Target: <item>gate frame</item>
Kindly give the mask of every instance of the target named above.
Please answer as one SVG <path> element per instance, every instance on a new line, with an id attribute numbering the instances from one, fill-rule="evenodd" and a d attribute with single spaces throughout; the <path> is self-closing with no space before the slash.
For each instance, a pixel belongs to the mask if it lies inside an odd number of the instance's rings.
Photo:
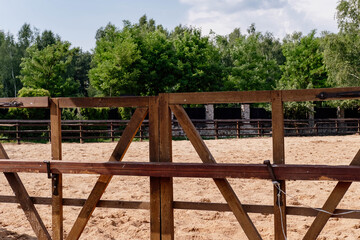
<path id="1" fill-rule="evenodd" d="M 2 102 L 15 103 L 21 103 L 18 107 L 31 107 L 50 108 L 51 128 L 51 160 L 61 160 L 62 156 L 61 141 L 61 109 L 72 107 L 138 107 L 108 161 L 121 161 L 146 115 L 149 113 L 150 135 L 149 139 L 150 155 L 150 162 L 159 163 L 165 166 L 171 165 L 172 157 L 171 112 L 175 115 L 204 164 L 216 164 L 215 160 L 181 105 L 186 104 L 248 103 L 268 102 L 272 104 L 272 126 L 273 164 L 285 164 L 284 137 L 284 124 L 283 103 L 290 101 L 314 101 L 360 99 L 360 87 L 347 88 L 288 90 L 237 92 L 187 93 L 164 93 L 154 97 L 81 98 L 49 98 L 45 97 L 25 98 L 13 98 L 1 99 Z M 150 219 L 151 239 L 161 240 L 174 239 L 174 208 L 189 209 L 192 203 L 173 202 L 173 176 L 161 177 L 150 175 L 150 202 L 148 206 L 139 205 L 134 208 L 150 208 Z M 7 177 L 10 184 L 14 190 L 16 199 L 11 199 L 20 203 L 34 231 L 39 239 L 51 239 L 34 206 L 38 198 L 31 198 L 27 193 L 15 171 L 10 173 L 3 171 Z M 228 204 L 228 209 L 232 211 L 249 239 L 261 239 L 260 235 L 248 216 L 249 206 L 242 205 L 226 179 L 213 177 L 215 182 Z M 83 207 L 70 232 L 67 239 L 78 239 L 93 211 L 102 201 L 100 200 L 113 175 L 100 175 L 88 199 L 82 203 Z M 63 206 L 65 202 L 62 196 L 62 172 L 54 172 L 52 180 L 52 239 L 63 239 Z M 286 217 L 291 209 L 302 209 L 297 207 L 287 208 L 285 194 L 281 193 L 280 205 L 277 204 L 277 190 L 274 186 L 274 203 L 273 207 L 275 239 L 286 239 Z M 339 182 L 322 208 L 334 213 L 338 204 L 351 184 L 352 179 L 346 182 Z M 331 216 L 319 213 L 303 239 L 313 239 L 317 237 Z M 360 164 L 360 151 L 355 157 L 351 164 L 356 166 Z M 8 159 L 6 152 L 0 143 L 0 158 Z M 226 209 L 224 205 L 207 205 L 212 210 Z M 279 181 L 281 190 L 285 192 L 285 178 Z M 264 206 L 259 206 L 258 212 L 270 210 Z M 299 211 L 300 215 L 305 215 L 304 211 Z M 79 204 L 79 199 L 72 199 Z M 16 189 L 11 184 L 17 184 Z M 251 207 L 256 208 L 257 204 Z M 28 171 L 32 171 L 29 167 Z"/>

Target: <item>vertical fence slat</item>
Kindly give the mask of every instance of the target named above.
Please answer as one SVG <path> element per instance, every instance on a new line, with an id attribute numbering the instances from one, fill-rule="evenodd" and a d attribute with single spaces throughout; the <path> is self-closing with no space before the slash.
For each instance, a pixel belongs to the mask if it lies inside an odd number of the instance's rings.
<path id="1" fill-rule="evenodd" d="M 62 184 L 62 174 L 57 174 L 57 181 L 52 180 L 52 187 L 53 185 L 52 192 L 52 236 L 53 240 L 63 240 L 63 210 L 62 197 L 63 193 Z M 51 135 L 51 156 L 52 160 L 62 160 L 62 150 L 61 127 L 61 109 L 59 108 L 58 99 L 50 99 L 50 113 Z M 57 189 L 57 194 L 54 194 L 54 187 L 58 188 Z"/>
<path id="2" fill-rule="evenodd" d="M 159 119 L 160 125 L 159 129 L 160 133 L 160 141 L 159 162 L 172 162 L 172 133 L 171 112 L 169 106 L 169 94 L 159 94 Z M 161 184 L 161 240 L 174 240 L 174 225 L 173 202 L 173 178 L 161 178 L 160 182 Z"/>
<path id="3" fill-rule="evenodd" d="M 284 134 L 284 121 L 283 108 L 282 95 L 281 91 L 272 91 L 272 129 L 273 151 L 273 164 L 285 164 L 285 157 Z M 285 240 L 287 232 L 286 215 L 286 198 L 284 194 L 281 194 L 281 207 L 277 206 L 278 204 L 278 199 L 277 194 L 278 190 L 274 186 L 274 222 L 275 240 Z M 285 181 L 279 181 L 281 190 L 285 191 Z"/>
<path id="4" fill-rule="evenodd" d="M 150 238 L 152 240 L 161 240 L 161 191 L 160 178 L 154 177 L 150 177 Z M 159 101 L 158 97 L 154 97 L 149 99 L 150 103 L 149 104 L 149 144 L 150 162 L 159 162 L 159 150 L 160 152 L 159 143 L 159 110 Z"/>

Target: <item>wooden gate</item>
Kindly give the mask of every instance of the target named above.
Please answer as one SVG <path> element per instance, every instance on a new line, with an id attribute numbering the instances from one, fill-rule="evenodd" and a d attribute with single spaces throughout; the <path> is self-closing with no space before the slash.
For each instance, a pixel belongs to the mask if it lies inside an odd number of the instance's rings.
<path id="1" fill-rule="evenodd" d="M 285 165 L 283 103 L 291 101 L 314 101 L 360 99 L 360 88 L 340 88 L 336 89 L 321 89 L 274 91 L 240 92 L 184 93 L 164 94 L 154 97 L 81 98 L 23 98 L 1 99 L 0 107 L 27 107 L 50 108 L 51 122 L 51 150 L 52 158 L 50 162 L 1 160 L 0 166 L 15 194 L 14 198 L 0 197 L 1 202 L 19 202 L 38 239 L 63 239 L 63 205 L 83 206 L 67 238 L 78 240 L 96 206 L 114 206 L 113 202 L 100 200 L 113 175 L 150 176 L 150 202 L 135 206 L 128 202 L 118 207 L 150 209 L 150 221 L 151 239 L 174 239 L 174 208 L 227 211 L 231 210 L 249 239 L 262 239 L 249 216 L 248 212 L 267 213 L 274 214 L 274 227 L 275 239 L 286 239 L 286 216 L 290 214 L 306 216 L 317 216 L 303 239 L 316 239 L 334 211 L 342 212 L 346 210 L 336 210 L 337 206 L 353 181 L 359 181 L 358 171 L 360 170 L 360 153 L 356 154 L 349 167 L 339 166 Z M 218 164 L 195 128 L 181 105 L 186 104 L 251 103 L 260 103 L 269 102 L 272 106 L 272 120 L 273 164 Z M 133 115 L 109 159 L 107 163 L 74 163 L 58 161 L 62 159 L 61 136 L 61 109 L 73 107 L 137 107 Z M 325 212 L 317 212 L 313 208 L 293 207 L 286 207 L 286 180 L 324 180 L 339 181 L 322 208 Z M 188 203 L 173 201 L 173 177 L 201 177 L 212 178 L 228 204 Z M 253 205 L 243 205 L 227 180 L 228 177 L 270 179 L 274 184 L 274 202 L 273 206 Z M 174 114 L 203 163 L 195 164 L 172 164 L 172 155 L 171 112 Z M 65 173 L 80 174 L 78 173 L 101 174 L 85 202 L 80 199 L 64 199 L 62 195 L 62 175 Z M 150 137 L 149 135 L 150 163 L 120 163 L 146 115 L 149 116 Z M 16 172 L 30 172 L 47 173 L 52 179 L 52 199 L 43 199 L 29 196 Z M 42 201 L 52 205 L 52 235 L 49 234 L 34 205 Z M 0 159 L 9 159 L 5 150 L 0 144 Z M 348 217 L 360 218 L 360 212 L 356 211 Z"/>

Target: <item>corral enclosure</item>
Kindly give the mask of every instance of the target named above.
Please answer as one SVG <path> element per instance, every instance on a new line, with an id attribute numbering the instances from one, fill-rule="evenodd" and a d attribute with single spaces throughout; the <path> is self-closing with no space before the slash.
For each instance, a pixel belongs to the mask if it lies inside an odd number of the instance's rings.
<path id="1" fill-rule="evenodd" d="M 338 173 L 339 165 L 348 165 L 359 160 L 358 148 L 360 140 L 358 136 L 291 138 L 284 139 L 284 131 L 282 103 L 286 101 L 302 101 L 359 98 L 359 88 L 342 89 L 324 89 L 293 91 L 281 91 L 186 94 L 163 94 L 158 97 L 129 99 L 92 99 L 87 101 L 79 99 L 50 99 L 52 115 L 52 143 L 43 145 L 29 144 L 20 145 L 4 144 L 8 157 L 17 160 L 10 166 L 1 163 L 2 172 L 42 172 L 41 174 L 21 173 L 22 182 L 31 196 L 42 196 L 26 202 L 28 208 L 33 203 L 48 204 L 36 206 L 41 216 L 30 221 L 33 228 L 42 219 L 45 224 L 36 234 L 51 233 L 53 239 L 97 238 L 102 239 L 149 239 L 185 239 L 285 239 L 285 234 L 291 239 L 311 239 L 322 230 L 321 224 L 312 224 L 317 212 L 309 207 L 322 207 L 335 186 L 345 193 L 351 181 L 359 181 L 354 173 L 358 168 L 343 167 L 344 173 Z M 273 138 L 219 140 L 202 142 L 182 109 L 181 103 L 272 102 Z M 90 144 L 61 144 L 59 110 L 63 107 L 75 106 L 88 107 L 124 104 L 128 106 L 139 106 L 128 126 L 128 130 L 118 144 L 112 143 Z M 320 239 L 358 238 L 360 234 L 358 224 L 359 212 L 332 218 L 321 233 Z M 15 235 L 19 238 L 31 239 L 35 236 L 19 217 L 22 213 L 21 208 L 4 203 L 0 213 L 5 215 L 1 223 L 4 235 Z M 122 160 L 127 162 L 120 167 L 128 171 L 128 167 L 143 167 L 141 174 L 152 177 L 116 176 L 110 181 L 109 173 L 120 174 L 122 170 L 110 164 L 101 172 L 96 172 L 97 163 L 109 160 L 109 155 L 111 160 Z M 285 180 L 323 180 L 319 181 L 292 181 L 287 183 L 288 197 L 281 193 L 280 205 L 266 165 L 262 164 L 265 159 L 272 159 L 274 169 L 282 190 L 285 190 Z M 170 108 L 174 113 L 191 141 L 171 141 L 169 125 Z M 153 129 L 149 142 L 130 142 L 149 110 Z M 359 193 L 354 183 L 338 208 L 360 209 L 357 205 Z M 226 165 L 213 164 L 215 158 L 218 163 L 237 163 L 231 167 L 252 167 L 257 171 L 255 175 L 247 170 L 236 173 L 211 171 L 211 166 L 220 169 Z M 286 157 L 286 164 L 303 164 L 297 169 L 303 168 L 313 175 L 301 174 L 288 176 L 282 167 Z M 90 195 L 80 215 L 75 219 L 85 201 L 97 181 L 96 189 L 103 183 L 110 184 L 104 194 L 94 191 Z M 17 202 L 16 198 L 11 197 L 11 187 L 1 189 L 2 202 Z M 65 170 L 72 162 L 90 162 L 82 169 Z M 334 209 L 328 211 L 333 212 L 342 197 L 338 190 L 334 190 L 337 196 L 329 198 Z M 150 161 L 175 162 L 131 166 L 130 162 L 148 162 L 150 154 Z M 103 173 L 99 179 L 91 175 L 66 174 L 66 173 Z M 190 178 L 179 177 L 184 166 L 188 168 Z M 63 159 L 63 163 L 51 161 L 50 166 L 38 160 Z M 100 201 L 100 207 L 90 216 L 97 203 L 92 197 L 109 201 Z M 197 178 L 206 170 L 215 183 L 211 179 Z M 46 178 L 47 166 L 53 176 L 52 182 Z M 321 218 L 324 226 L 328 217 L 319 215 L 315 221 Z M 1 178 L 2 185 L 6 185 L 6 178 Z M 314 164 L 331 165 L 323 168 Z M 347 181 L 338 185 L 335 180 Z M 18 99 L 24 106 L 26 100 Z M 223 177 L 228 176 L 233 177 L 227 181 Z M 190 165 L 201 161 L 205 164 Z M 339 219 L 344 216 L 351 219 Z"/>

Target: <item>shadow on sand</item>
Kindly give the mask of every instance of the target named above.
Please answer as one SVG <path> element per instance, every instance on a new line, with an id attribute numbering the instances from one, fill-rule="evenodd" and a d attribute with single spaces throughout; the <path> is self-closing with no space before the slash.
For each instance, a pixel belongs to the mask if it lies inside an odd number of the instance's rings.
<path id="1" fill-rule="evenodd" d="M 20 240 L 34 240 L 38 239 L 36 237 L 25 234 L 18 234 L 18 233 L 7 230 L 4 228 L 0 228 L 0 239 L 3 240 L 15 240 L 13 239 Z"/>

